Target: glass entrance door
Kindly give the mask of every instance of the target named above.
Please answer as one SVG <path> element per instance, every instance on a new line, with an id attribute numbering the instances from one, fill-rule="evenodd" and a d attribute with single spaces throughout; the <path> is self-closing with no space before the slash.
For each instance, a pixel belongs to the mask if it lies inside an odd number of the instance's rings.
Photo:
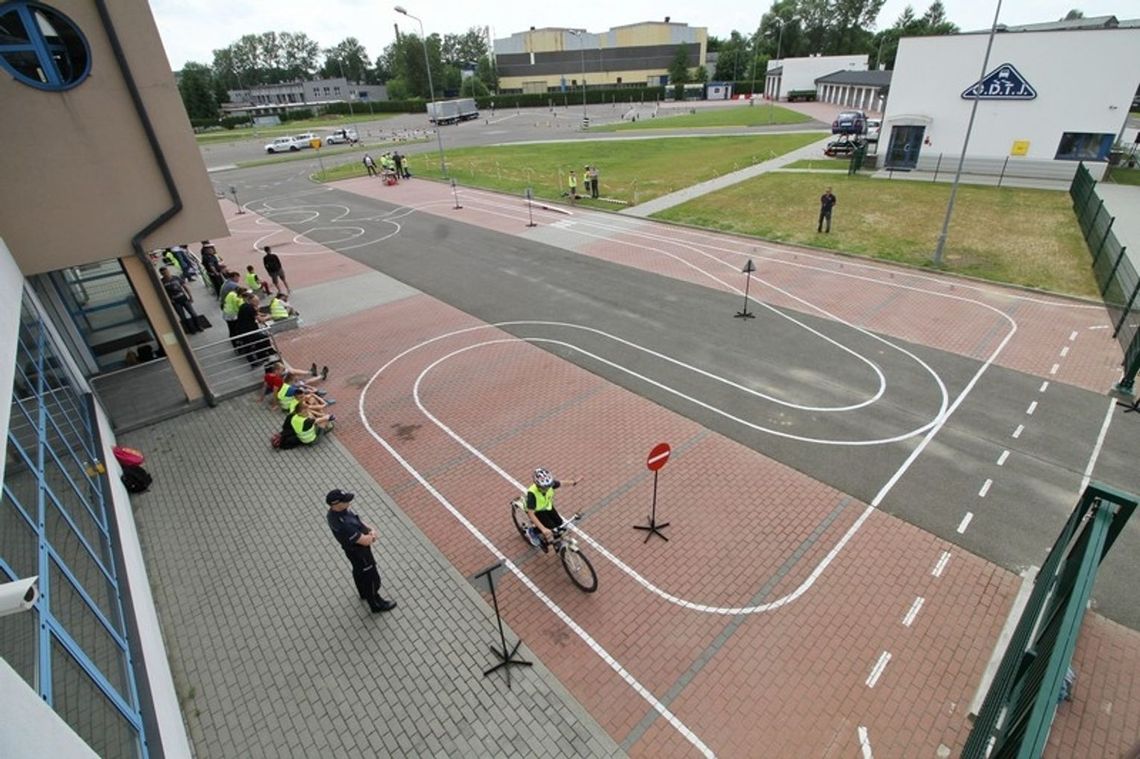
<path id="1" fill-rule="evenodd" d="M 915 168 L 922 143 L 925 130 L 925 126 L 893 126 L 884 166 L 885 168 L 895 170 L 910 170 Z"/>

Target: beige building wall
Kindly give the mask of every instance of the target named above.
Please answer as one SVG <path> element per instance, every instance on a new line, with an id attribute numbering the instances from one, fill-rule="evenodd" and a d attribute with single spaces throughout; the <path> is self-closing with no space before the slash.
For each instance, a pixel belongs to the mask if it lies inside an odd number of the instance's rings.
<path id="1" fill-rule="evenodd" d="M 0 133 L 4 133 L 3 181 L 0 185 L 0 228 L 11 252 L 25 276 L 69 266 L 131 255 L 130 238 L 172 205 L 170 198 L 94 4 L 85 0 L 53 0 L 52 6 L 68 16 L 82 31 L 90 44 L 91 70 L 87 80 L 65 92 L 45 92 L 25 85 L 6 74 L 0 78 Z M 228 233 L 186 115 L 146 0 L 115 0 L 107 5 L 131 70 L 184 204 L 182 211 L 144 242 L 147 248 L 224 236 Z"/>
<path id="2" fill-rule="evenodd" d="M 658 78 L 667 72 L 657 69 L 624 71 L 587 72 L 586 79 L 590 89 L 606 84 L 617 84 L 620 77 L 622 85 L 638 84 L 646 87 L 649 77 Z M 525 92 L 534 92 L 549 93 L 552 97 L 562 93 L 548 92 L 548 88 L 561 86 L 563 76 L 557 75 L 546 76 L 508 77 L 500 78 L 500 89 L 521 89 Z M 565 73 L 565 80 L 568 88 L 566 92 L 572 92 L 571 86 L 580 88 L 581 71 Z"/>

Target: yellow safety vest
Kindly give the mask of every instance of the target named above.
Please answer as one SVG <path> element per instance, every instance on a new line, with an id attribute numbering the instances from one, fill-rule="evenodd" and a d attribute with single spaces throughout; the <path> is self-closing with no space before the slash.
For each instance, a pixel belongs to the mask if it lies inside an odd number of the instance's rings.
<path id="1" fill-rule="evenodd" d="M 549 488 L 545 494 L 535 483 L 528 488 L 528 492 L 534 494 L 535 498 L 535 512 L 552 510 L 554 507 L 553 503 L 554 497 L 554 488 Z"/>
<path id="2" fill-rule="evenodd" d="M 279 320 L 288 318 L 290 314 L 287 308 L 279 298 L 275 297 L 270 301 L 269 308 L 269 313 L 271 318 L 275 320 Z"/>
<path id="3" fill-rule="evenodd" d="M 286 395 L 292 386 L 287 383 L 283 383 L 277 393 L 277 397 L 280 407 L 287 413 L 292 413 L 299 403 L 299 399 L 294 395 L 292 396 Z"/>
<path id="4" fill-rule="evenodd" d="M 256 292 L 256 291 L 261 289 L 258 275 L 254 272 L 248 272 L 244 275 L 249 289 Z"/>
<path id="5" fill-rule="evenodd" d="M 304 430 L 304 425 L 307 420 L 302 414 L 293 414 L 290 421 L 295 434 L 302 444 L 311 444 L 317 439 L 318 433 L 316 425 L 312 425 L 308 430 Z"/>
<path id="6" fill-rule="evenodd" d="M 232 290 L 227 293 L 223 302 L 222 310 L 225 315 L 236 318 L 242 302 L 242 298 L 238 295 L 236 290 Z"/>

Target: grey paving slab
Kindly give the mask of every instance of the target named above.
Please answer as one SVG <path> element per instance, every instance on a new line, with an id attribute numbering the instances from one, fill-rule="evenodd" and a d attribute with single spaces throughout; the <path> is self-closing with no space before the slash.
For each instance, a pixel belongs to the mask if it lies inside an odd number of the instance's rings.
<path id="1" fill-rule="evenodd" d="M 421 756 L 622 756 L 622 751 L 524 645 L 525 656 L 536 666 L 512 670 L 509 690 L 502 676 L 482 677 L 483 670 L 494 663 L 488 647 L 498 640 L 492 610 L 332 436 L 311 449 L 275 451 L 267 443 L 280 418 L 243 396 L 206 410 L 124 435 L 121 442 L 145 450 L 155 485 L 132 500 L 167 648 L 195 753 L 198 757 L 390 755 Z M 356 597 L 347 562 L 325 525 L 323 494 L 334 486 L 355 490 L 359 510 L 381 533 L 376 549 L 386 594 L 401 604 L 394 612 L 373 616 Z"/>
<path id="2" fill-rule="evenodd" d="M 311 325 L 331 320 L 408 297 L 417 293 L 417 290 L 379 272 L 372 271 L 347 278 L 339 279 L 303 288 L 304 305 L 302 313 L 302 324 Z"/>
<path id="3" fill-rule="evenodd" d="M 1121 245 L 1126 247 L 1129 259 L 1138 270 L 1140 270 L 1140 187 L 1105 183 L 1101 182 L 1096 185 L 1096 192 L 1104 202 L 1106 211 L 1114 218 L 1113 231 Z"/>

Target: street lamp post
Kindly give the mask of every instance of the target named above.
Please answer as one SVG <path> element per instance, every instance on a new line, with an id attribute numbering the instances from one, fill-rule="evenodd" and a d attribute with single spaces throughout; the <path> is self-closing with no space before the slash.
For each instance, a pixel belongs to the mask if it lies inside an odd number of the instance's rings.
<path id="1" fill-rule="evenodd" d="M 430 61 L 428 56 L 426 34 L 425 36 L 422 20 L 418 17 L 411 14 L 403 7 L 398 5 L 393 8 L 396 12 L 416 20 L 419 25 L 421 33 L 421 41 L 423 46 L 426 70 L 429 83 L 429 91 L 432 104 L 435 105 L 435 96 L 430 67 Z M 444 151 L 437 111 L 436 116 L 435 130 L 437 135 L 438 146 L 440 157 L 440 163 L 441 173 L 443 177 L 447 178 L 447 171 Z"/>
<path id="2" fill-rule="evenodd" d="M 346 94 L 350 111 L 350 117 L 354 117 L 354 110 L 352 104 L 352 92 L 350 88 L 350 83 L 346 76 L 342 58 L 338 58 L 338 62 L 342 75 L 346 82 L 346 89 L 350 90 Z"/>
<path id="3" fill-rule="evenodd" d="M 586 84 L 584 54 L 584 41 L 583 37 L 586 29 L 572 29 L 568 32 L 577 37 L 579 42 L 581 58 L 582 92 L 583 94 L 583 128 L 588 126 L 587 103 Z"/>

